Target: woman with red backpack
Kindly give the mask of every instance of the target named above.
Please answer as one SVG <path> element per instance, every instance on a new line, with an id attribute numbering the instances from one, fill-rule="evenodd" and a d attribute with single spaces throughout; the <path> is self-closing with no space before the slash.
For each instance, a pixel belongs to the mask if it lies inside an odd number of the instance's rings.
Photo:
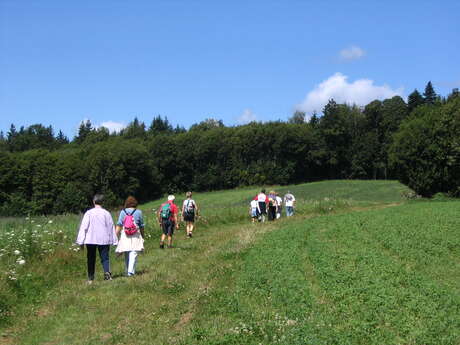
<path id="1" fill-rule="evenodd" d="M 144 250 L 144 225 L 142 211 L 137 209 L 138 202 L 133 196 L 129 196 L 126 200 L 124 205 L 124 209 L 120 211 L 118 221 L 116 227 L 117 238 L 121 231 L 121 233 L 116 252 L 120 254 L 125 253 L 125 267 L 127 276 L 132 276 L 135 274 L 135 270 L 138 254 Z"/>

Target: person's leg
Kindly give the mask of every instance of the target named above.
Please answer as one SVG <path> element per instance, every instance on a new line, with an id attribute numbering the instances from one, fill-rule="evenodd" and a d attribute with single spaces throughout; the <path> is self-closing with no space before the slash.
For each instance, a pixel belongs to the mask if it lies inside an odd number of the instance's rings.
<path id="1" fill-rule="evenodd" d="M 96 249 L 97 245 L 89 244 L 86 245 L 87 253 L 87 266 L 88 278 L 89 282 L 94 280 L 95 271 L 95 267 Z"/>
<path id="2" fill-rule="evenodd" d="M 135 274 L 135 268 L 137 260 L 137 255 L 139 254 L 135 251 L 130 251 L 129 254 L 129 261 L 128 272 L 128 276 L 131 276 Z"/>
<path id="3" fill-rule="evenodd" d="M 194 228 L 194 224 L 193 221 L 188 221 L 187 224 L 187 235 L 190 237 L 192 237 L 192 233 Z"/>
<path id="4" fill-rule="evenodd" d="M 102 266 L 103 266 L 104 274 L 104 279 L 107 280 L 111 280 L 110 263 L 109 255 L 110 251 L 110 245 L 99 245 L 98 248 L 100 258 Z"/>
<path id="5" fill-rule="evenodd" d="M 164 243 L 167 233 L 167 221 L 163 221 L 161 225 L 161 227 L 163 232 L 161 236 L 160 243 L 160 248 L 163 249 L 164 249 Z"/>
<path id="6" fill-rule="evenodd" d="M 124 252 L 125 260 L 125 274 L 128 275 L 129 269 L 129 253 L 131 252 L 126 252 L 128 251 Z"/>
<path id="7" fill-rule="evenodd" d="M 168 242 L 168 247 L 171 248 L 172 246 L 172 238 L 174 231 L 175 227 L 175 223 L 173 221 L 169 221 L 168 228 L 168 236 L 167 234 Z"/>

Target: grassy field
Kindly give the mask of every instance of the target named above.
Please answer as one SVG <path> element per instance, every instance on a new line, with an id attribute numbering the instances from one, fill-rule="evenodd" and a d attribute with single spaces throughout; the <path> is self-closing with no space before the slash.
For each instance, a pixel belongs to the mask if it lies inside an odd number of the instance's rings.
<path id="1" fill-rule="evenodd" d="M 458 201 L 406 201 L 402 195 L 408 192 L 404 186 L 392 181 L 328 181 L 288 187 L 296 196 L 299 205 L 296 217 L 263 224 L 250 224 L 247 203 L 258 190 L 253 188 L 198 194 L 194 197 L 201 207 L 203 216 L 193 239 L 186 239 L 183 229 L 176 234 L 175 249 L 158 250 L 159 231 L 154 224 L 152 215 L 160 200 L 141 206 L 146 216 L 148 236 L 145 255 L 140 256 L 138 266 L 139 275 L 133 278 L 123 277 L 122 259 L 110 256 L 115 279 L 110 282 L 103 282 L 100 266 L 96 268 L 98 281 L 90 287 L 85 285 L 85 255 L 73 245 L 80 216 L 24 219 L 1 219 L 0 224 L 0 262 L 3 274 L 0 280 L 0 344 L 319 344 L 460 344 L 460 247 Z M 288 188 L 272 187 L 283 194 Z"/>

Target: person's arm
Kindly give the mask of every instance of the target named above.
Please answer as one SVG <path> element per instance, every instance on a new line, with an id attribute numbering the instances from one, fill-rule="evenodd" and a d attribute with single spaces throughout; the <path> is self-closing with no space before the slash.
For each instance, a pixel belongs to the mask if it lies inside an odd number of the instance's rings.
<path id="1" fill-rule="evenodd" d="M 174 217 L 174 220 L 176 225 L 176 229 L 179 229 L 179 225 L 177 212 Z"/>
<path id="2" fill-rule="evenodd" d="M 109 230 L 112 236 L 112 245 L 117 245 L 118 243 L 118 237 L 116 233 L 116 228 L 113 221 L 112 215 L 107 211 L 106 215 L 107 215 L 108 232 Z"/>
<path id="3" fill-rule="evenodd" d="M 122 230 L 122 226 L 116 225 L 115 230 L 117 238 L 118 237 L 121 230 Z"/>
<path id="4" fill-rule="evenodd" d="M 87 231 L 88 231 L 89 225 L 89 217 L 88 212 L 86 212 L 82 220 L 77 237 L 76 242 L 78 245 L 83 246 Z"/>
<path id="5" fill-rule="evenodd" d="M 179 229 L 178 214 L 178 209 L 176 205 L 176 212 L 174 212 L 174 221 L 176 225 L 176 229 Z"/>
<path id="6" fill-rule="evenodd" d="M 116 236 L 118 237 L 121 230 L 122 230 L 123 218 L 124 218 L 123 215 L 124 211 L 122 210 L 119 215 L 119 217 L 115 228 Z"/>
<path id="7" fill-rule="evenodd" d="M 139 219 L 138 224 L 139 230 L 141 234 L 142 238 L 146 239 L 145 238 L 144 229 L 145 225 L 143 219 L 142 211 L 138 210 L 138 214 Z"/>
<path id="8" fill-rule="evenodd" d="M 160 206 L 157 211 L 157 217 L 158 223 L 161 227 L 162 222 L 161 221 L 160 213 L 161 209 L 161 206 Z"/>

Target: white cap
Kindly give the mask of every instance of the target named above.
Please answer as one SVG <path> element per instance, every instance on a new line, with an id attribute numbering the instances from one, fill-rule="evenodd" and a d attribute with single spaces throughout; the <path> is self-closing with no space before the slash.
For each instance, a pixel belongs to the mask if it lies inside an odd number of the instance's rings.
<path id="1" fill-rule="evenodd" d="M 168 201 L 170 201 L 175 200 L 175 196 L 173 195 L 169 195 L 168 197 Z"/>

